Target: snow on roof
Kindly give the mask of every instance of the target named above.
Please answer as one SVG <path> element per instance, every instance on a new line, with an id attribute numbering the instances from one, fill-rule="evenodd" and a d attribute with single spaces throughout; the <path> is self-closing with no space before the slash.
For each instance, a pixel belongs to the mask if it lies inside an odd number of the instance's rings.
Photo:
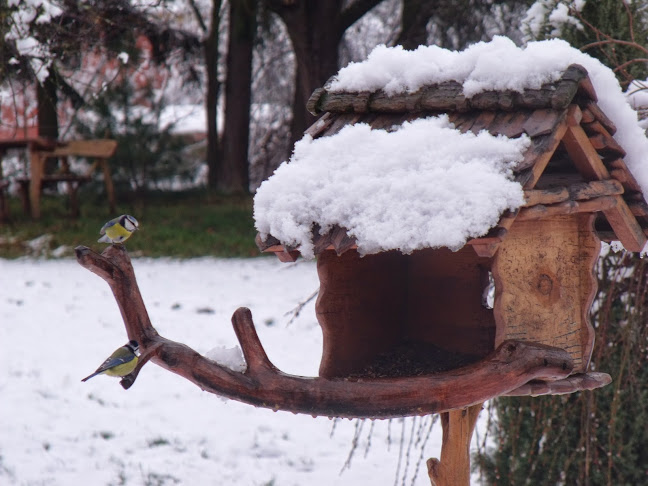
<path id="1" fill-rule="evenodd" d="M 364 254 L 393 249 L 405 252 L 427 247 L 461 248 L 469 238 L 482 236 L 495 225 L 505 210 L 519 207 L 523 204 L 522 187 L 511 179 L 511 171 L 521 159 L 529 142 L 525 136 L 514 139 L 482 133 L 475 135 L 456 131 L 445 116 L 418 120 L 390 130 L 371 130 L 365 123 L 346 127 L 335 135 L 314 140 L 307 134 L 297 143 L 291 161 L 284 164 L 259 188 L 255 197 L 255 221 L 262 240 L 271 235 L 287 245 L 299 247 L 304 257 L 313 257 L 312 228 L 316 222 L 324 231 L 336 225 L 343 227 L 355 238 L 360 252 Z M 329 91 L 357 92 L 382 90 L 389 94 L 414 92 L 423 86 L 451 81 L 462 83 L 464 95 L 470 97 L 483 91 L 511 90 L 519 92 L 558 80 L 568 66 L 575 63 L 584 66 L 599 98 L 598 104 L 618 128 L 614 138 L 627 151 L 626 162 L 645 194 L 648 194 L 648 142 L 612 71 L 596 60 L 560 40 L 533 42 L 520 49 L 508 38 L 496 37 L 492 42 L 478 43 L 461 52 L 445 50 L 434 46 L 422 46 L 413 51 L 379 46 L 362 63 L 353 63 L 342 69 L 327 87 Z"/>
<path id="2" fill-rule="evenodd" d="M 512 90 L 520 92 L 527 88 L 539 88 L 543 83 L 556 81 L 570 64 L 579 64 L 586 68 L 599 99 L 598 105 L 615 124 L 618 130 L 614 138 L 627 151 L 626 163 L 641 186 L 644 194 L 648 194 L 648 141 L 637 121 L 637 115 L 628 102 L 612 70 L 605 66 L 598 60 L 569 45 L 565 40 L 557 39 L 529 43 L 523 47 L 517 47 L 509 38 L 497 36 L 490 42 L 479 42 L 462 51 L 450 51 L 434 46 L 421 46 L 413 51 L 406 51 L 400 46 L 392 47 L 378 46 L 362 63 L 352 63 L 341 69 L 329 87 L 330 91 L 375 91 L 382 89 L 391 94 L 417 91 L 421 86 L 453 80 L 462 83 L 465 97 L 470 97 L 482 91 Z"/>
<path id="3" fill-rule="evenodd" d="M 648 110 L 648 80 L 639 81 L 635 80 L 629 84 L 625 94 L 626 94 L 628 101 L 635 111 L 644 116 L 640 116 L 639 124 L 644 130 L 648 130 L 648 119 L 646 117 Z"/>
<path id="4" fill-rule="evenodd" d="M 255 197 L 255 218 L 258 230 L 264 235 L 271 234 L 286 243 L 298 246 L 304 257 L 313 257 L 311 237 L 312 223 L 317 222 L 325 232 L 334 225 L 342 226 L 356 237 L 359 251 L 364 254 L 399 248 L 404 253 L 427 247 L 447 247 L 457 249 L 463 246 L 468 238 L 484 235 L 498 221 L 503 210 L 519 207 L 524 201 L 522 187 L 512 180 L 512 166 L 521 160 L 529 142 L 528 136 L 512 139 L 483 132 L 477 134 L 456 132 L 446 115 L 407 122 L 395 131 L 375 130 L 362 123 L 345 127 L 335 136 L 313 139 L 308 135 L 296 144 L 291 163 L 280 166 L 272 177 L 261 185 Z"/>

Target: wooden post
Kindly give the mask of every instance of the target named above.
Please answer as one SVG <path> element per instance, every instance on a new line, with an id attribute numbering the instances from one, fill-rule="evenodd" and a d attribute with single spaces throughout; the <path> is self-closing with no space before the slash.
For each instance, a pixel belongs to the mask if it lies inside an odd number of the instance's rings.
<path id="1" fill-rule="evenodd" d="M 107 195 L 109 204 L 110 214 L 115 213 L 116 209 L 116 203 L 115 198 L 113 181 L 112 180 L 108 163 L 108 159 L 102 158 L 100 160 L 100 164 L 102 168 Z"/>
<path id="2" fill-rule="evenodd" d="M 432 486 L 470 486 L 470 458 L 469 447 L 478 416 L 483 407 L 483 402 L 468 408 L 441 413 L 441 421 L 443 429 L 441 459 L 432 458 L 427 460 L 428 473 Z"/>
<path id="3" fill-rule="evenodd" d="M 72 218 L 77 218 L 80 216 L 80 212 L 78 198 L 78 189 L 81 182 L 74 180 L 70 180 L 66 182 L 68 192 L 70 208 L 70 214 Z"/>
<path id="4" fill-rule="evenodd" d="M 36 220 L 40 218 L 40 201 L 42 181 L 44 173 L 46 156 L 38 150 L 30 149 L 30 163 L 31 169 L 30 171 L 31 179 L 29 183 L 29 199 L 32 219 Z"/>
<path id="5" fill-rule="evenodd" d="M 2 166 L 2 161 L 6 152 L 6 151 L 0 148 L 0 222 L 8 222 L 10 218 L 10 214 L 9 203 L 7 195 L 7 190 L 9 186 L 9 181 L 4 179 L 3 171 Z"/>

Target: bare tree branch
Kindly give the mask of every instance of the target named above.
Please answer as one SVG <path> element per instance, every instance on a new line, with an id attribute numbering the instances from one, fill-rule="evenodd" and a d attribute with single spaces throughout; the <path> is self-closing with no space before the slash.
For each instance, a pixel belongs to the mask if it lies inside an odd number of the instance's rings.
<path id="1" fill-rule="evenodd" d="M 196 19 L 199 24 L 203 34 L 207 34 L 208 32 L 208 28 L 202 15 L 195 1 L 196 0 L 189 0 L 189 4 L 193 12 Z"/>
<path id="2" fill-rule="evenodd" d="M 645 53 L 648 53 L 648 48 L 640 45 L 634 42 L 626 41 L 620 39 L 608 38 L 608 39 L 590 43 L 582 47 L 581 50 L 588 50 L 595 47 L 600 47 L 604 45 L 614 44 L 615 45 L 622 45 L 632 47 L 637 49 Z M 603 34 L 603 36 L 610 37 L 604 34 Z"/>
<path id="3" fill-rule="evenodd" d="M 292 314 L 290 319 L 287 324 L 289 325 L 298 317 L 305 306 L 319 294 L 319 286 L 314 292 L 303 301 L 299 302 L 297 306 L 290 311 L 285 314 L 286 316 Z"/>
<path id="4" fill-rule="evenodd" d="M 339 24 L 340 32 L 342 33 L 373 8 L 384 0 L 356 0 L 341 12 L 340 26 Z"/>
<path id="5" fill-rule="evenodd" d="M 570 14 L 574 16 L 594 34 L 598 40 L 585 45 L 580 50 L 585 51 L 595 48 L 599 48 L 601 52 L 607 59 L 610 66 L 615 66 L 614 71 L 623 75 L 627 83 L 633 82 L 633 77 L 625 69 L 632 64 L 645 61 L 642 59 L 633 59 L 623 62 L 619 59 L 614 46 L 623 46 L 635 49 L 644 54 L 648 54 L 648 48 L 640 43 L 636 42 L 634 28 L 634 17 L 629 5 L 626 0 L 620 0 L 624 7 L 628 21 L 630 41 L 616 38 L 602 31 L 596 26 L 584 18 L 582 12 L 572 7 L 569 8 Z M 611 50 L 602 48 L 606 46 L 612 46 Z"/>

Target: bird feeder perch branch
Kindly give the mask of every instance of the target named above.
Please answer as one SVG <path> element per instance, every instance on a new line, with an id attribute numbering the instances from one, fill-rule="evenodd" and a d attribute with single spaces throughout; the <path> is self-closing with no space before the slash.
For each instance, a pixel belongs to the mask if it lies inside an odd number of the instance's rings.
<path id="1" fill-rule="evenodd" d="M 573 369 L 573 361 L 566 351 L 553 347 L 515 341 L 505 341 L 493 353 L 477 363 L 442 373 L 400 378 L 326 378 L 289 375 L 277 369 L 270 361 L 257 335 L 250 310 L 242 307 L 233 313 L 232 323 L 247 364 L 245 372 L 235 371 L 206 358 L 187 346 L 160 336 L 152 325 L 138 287 L 130 258 L 123 245 L 111 245 L 101 255 L 83 246 L 75 249 L 79 264 L 107 281 L 119 306 L 129 339 L 138 341 L 142 354 L 135 370 L 121 381 L 125 389 L 131 387 L 139 372 L 149 360 L 187 379 L 206 391 L 257 406 L 319 416 L 358 418 L 385 418 L 436 413 L 470 406 L 519 388 L 532 380 L 559 380 L 567 377 Z"/>

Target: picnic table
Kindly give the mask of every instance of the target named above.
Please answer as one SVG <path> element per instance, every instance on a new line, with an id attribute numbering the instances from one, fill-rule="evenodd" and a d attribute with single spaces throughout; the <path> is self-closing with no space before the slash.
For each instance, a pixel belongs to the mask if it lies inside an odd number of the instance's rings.
<path id="1" fill-rule="evenodd" d="M 0 139 L 0 161 L 7 149 L 26 149 L 29 154 L 29 175 L 17 179 L 24 211 L 36 219 L 40 219 L 40 198 L 44 185 L 61 182 L 67 183 L 71 211 L 74 216 L 78 216 L 79 212 L 77 193 L 80 185 L 91 180 L 94 171 L 98 168 L 102 170 L 111 213 L 115 213 L 115 203 L 114 188 L 107 159 L 113 155 L 117 147 L 117 141 L 109 139 L 99 139 L 68 141 L 58 141 L 36 136 L 32 137 L 5 139 Z M 82 174 L 71 171 L 67 157 L 78 157 L 95 158 L 94 162 L 86 173 Z M 0 168 L 0 211 L 2 216 L 8 218 L 8 208 L 5 194 L 2 188 L 4 182 L 8 182 L 3 178 Z M 59 168 L 53 173 L 46 173 L 46 161 L 50 158 L 59 158 Z"/>

